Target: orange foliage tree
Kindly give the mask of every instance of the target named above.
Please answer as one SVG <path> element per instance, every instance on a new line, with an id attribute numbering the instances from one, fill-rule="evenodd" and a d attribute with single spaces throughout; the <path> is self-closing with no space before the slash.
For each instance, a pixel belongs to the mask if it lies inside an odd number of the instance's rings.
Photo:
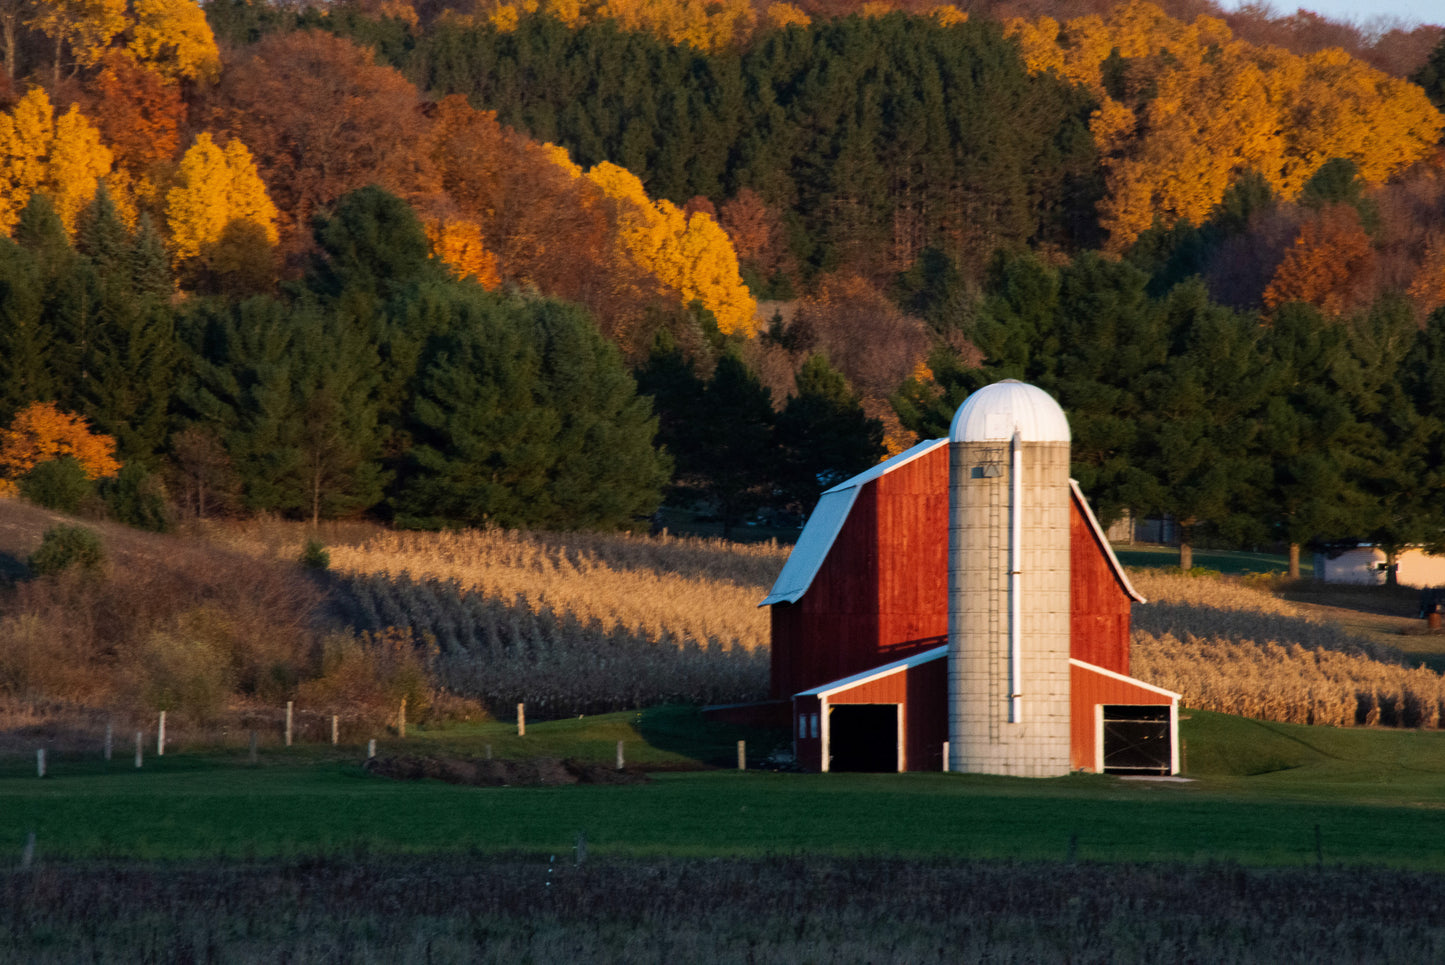
<path id="1" fill-rule="evenodd" d="M 494 112 L 475 110 L 460 95 L 451 95 L 434 105 L 431 160 L 448 201 L 457 208 L 462 218 L 478 223 L 488 251 L 495 255 L 497 274 L 510 282 L 585 305 L 597 319 L 602 330 L 632 356 L 647 352 L 651 338 L 643 323 L 649 305 L 661 303 L 664 296 L 658 281 L 619 251 L 614 205 L 586 178 L 561 149 L 539 143 L 498 124 Z"/>
<path id="2" fill-rule="evenodd" d="M 428 161 L 428 124 L 417 89 L 395 69 L 377 64 L 373 51 L 321 30 L 270 35 L 247 49 L 245 55 L 229 66 L 208 101 L 204 119 L 211 130 L 240 139 L 248 146 L 279 210 L 282 248 L 292 253 L 309 246 L 311 217 L 347 193 L 373 184 L 413 204 L 433 196 L 435 185 Z"/>
<path id="3" fill-rule="evenodd" d="M 1369 237 L 1361 224 L 1355 208 L 1346 203 L 1328 207 L 1303 225 L 1296 240 L 1285 256 L 1263 294 L 1264 303 L 1271 310 L 1290 302 L 1303 302 L 1313 305 L 1329 316 L 1338 316 L 1368 300 L 1375 258 Z"/>
<path id="4" fill-rule="evenodd" d="M 186 107 L 178 87 L 123 53 L 113 50 L 101 63 L 101 71 L 86 88 L 87 114 L 93 117 L 103 139 L 113 152 L 115 165 L 137 177 L 153 164 L 173 159 L 180 147 L 180 132 L 186 118 Z"/>
<path id="5" fill-rule="evenodd" d="M 115 440 L 108 435 L 91 432 L 84 418 L 61 411 L 50 402 L 34 402 L 20 411 L 7 429 L 0 430 L 0 494 L 12 494 L 15 481 L 43 462 L 66 456 L 75 457 L 90 479 L 113 476 L 122 468 L 115 456 Z"/>
<path id="6" fill-rule="evenodd" d="M 1113 248 L 1124 249 L 1159 217 L 1168 224 L 1186 218 L 1200 224 L 1244 171 L 1259 171 L 1279 196 L 1291 201 L 1323 163 L 1333 158 L 1350 158 L 1368 183 L 1377 184 L 1432 151 L 1445 121 L 1418 87 L 1382 73 L 1334 48 L 1302 57 L 1276 47 L 1256 46 L 1235 39 L 1224 21 L 1202 16 L 1187 24 L 1169 17 L 1151 3 L 1133 0 L 1116 8 L 1107 19 L 1089 15 L 1062 24 L 1048 19 L 1009 22 L 1032 71 L 1054 71 L 1091 89 L 1101 102 L 1090 123 L 1101 152 L 1108 191 L 1099 211 Z"/>

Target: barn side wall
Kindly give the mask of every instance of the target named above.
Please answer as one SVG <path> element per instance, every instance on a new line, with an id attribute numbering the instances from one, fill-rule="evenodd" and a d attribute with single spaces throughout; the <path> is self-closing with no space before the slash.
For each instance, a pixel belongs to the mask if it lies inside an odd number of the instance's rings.
<path id="1" fill-rule="evenodd" d="M 830 695 L 827 699 L 830 705 L 885 703 L 904 705 L 904 771 L 938 771 L 942 769 L 942 744 L 948 739 L 947 724 L 947 659 L 940 657 Z"/>
<path id="2" fill-rule="evenodd" d="M 846 522 L 806 593 L 796 602 L 772 605 L 772 696 L 779 699 L 945 643 L 947 630 L 948 450 L 941 446 L 862 486 Z"/>
<path id="3" fill-rule="evenodd" d="M 1076 500 L 1071 500 L 1070 541 L 1071 570 L 1070 587 L 1071 603 L 1070 626 L 1071 640 L 1070 657 L 1126 675 L 1130 674 L 1129 649 L 1132 600 L 1122 586 L 1105 550 Z"/>
<path id="4" fill-rule="evenodd" d="M 1132 681 L 1120 680 L 1071 663 L 1071 725 L 1070 729 L 1071 763 L 1074 770 L 1094 771 L 1097 758 L 1097 736 L 1095 726 L 1095 706 L 1102 704 L 1146 705 L 1172 705 L 1172 699 Z"/>

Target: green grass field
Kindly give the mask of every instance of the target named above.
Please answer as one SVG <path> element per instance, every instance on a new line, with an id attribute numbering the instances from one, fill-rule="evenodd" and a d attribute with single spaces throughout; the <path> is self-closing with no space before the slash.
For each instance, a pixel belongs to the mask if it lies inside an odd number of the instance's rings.
<path id="1" fill-rule="evenodd" d="M 1192 554 L 1195 567 L 1232 575 L 1255 574 L 1285 574 L 1289 561 L 1282 555 L 1243 551 L 1196 548 Z M 1122 564 L 1127 567 L 1178 567 L 1179 551 L 1175 546 L 1136 543 L 1132 544 L 1114 544 L 1113 549 Z M 1300 563 L 1301 577 L 1310 577 L 1313 573 L 1312 561 L 1306 553 Z"/>
<path id="2" fill-rule="evenodd" d="M 97 755 L 52 757 L 46 779 L 35 778 L 33 760 L 11 760 L 0 771 L 0 838 L 15 855 L 31 830 L 45 857 L 169 859 L 446 852 L 568 852 L 582 831 L 593 853 L 613 856 L 702 857 L 785 855 L 1212 862 L 1281 867 L 1328 863 L 1445 870 L 1445 733 L 1305 728 L 1194 712 L 1182 725 L 1191 783 L 1142 782 L 1084 775 L 1045 781 L 942 774 L 872 775 L 774 773 L 723 769 L 660 772 L 646 785 L 482 788 L 384 780 L 361 770 L 359 748 L 302 747 L 269 750 L 252 766 L 243 751 L 171 753 L 136 770 L 128 756 L 105 763 Z M 613 760 L 617 740 L 624 740 L 630 762 L 666 769 L 717 761 L 731 753 L 738 731 L 705 726 L 685 707 L 535 724 L 519 739 L 512 724 L 475 725 L 383 744 L 380 754 L 481 756 L 489 743 L 497 757 L 540 755 Z M 781 735 L 752 731 L 751 748 Z"/>

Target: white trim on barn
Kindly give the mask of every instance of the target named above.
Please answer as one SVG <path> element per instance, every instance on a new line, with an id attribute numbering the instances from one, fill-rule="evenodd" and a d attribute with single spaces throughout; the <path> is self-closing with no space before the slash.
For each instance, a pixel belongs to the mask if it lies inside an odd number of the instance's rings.
<path id="1" fill-rule="evenodd" d="M 813 696 L 823 699 L 835 693 L 862 685 L 946 656 L 949 647 L 945 644 L 880 666 L 876 668 L 823 684 L 818 687 L 800 692 L 795 697 Z"/>
<path id="2" fill-rule="evenodd" d="M 1107 537 L 1077 481 L 1071 478 L 1069 484 L 1078 505 L 1082 508 L 1083 514 L 1093 531 L 1099 544 L 1103 549 L 1110 565 L 1126 592 L 1135 602 L 1142 603 L 1149 602 L 1132 585 L 1122 565 L 1115 554 Z"/>

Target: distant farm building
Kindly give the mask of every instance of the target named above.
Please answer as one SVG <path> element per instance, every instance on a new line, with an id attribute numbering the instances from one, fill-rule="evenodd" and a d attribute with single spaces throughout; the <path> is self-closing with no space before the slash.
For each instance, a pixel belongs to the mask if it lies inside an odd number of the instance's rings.
<path id="1" fill-rule="evenodd" d="M 820 770 L 947 770 L 1048 777 L 1076 770 L 1167 774 L 1178 772 L 1177 694 L 1129 678 L 1130 604 L 1143 601 L 1131 585 L 1077 485 L 1068 476 L 1070 430 L 1061 408 L 1041 390 L 1009 379 L 970 395 L 956 415 L 949 438 L 925 442 L 823 493 L 764 605 L 772 608 L 772 697 L 791 701 L 795 751 L 801 764 Z"/>
<path id="2" fill-rule="evenodd" d="M 1384 585 L 1387 581 L 1387 557 L 1385 551 L 1372 545 L 1361 545 L 1331 554 L 1318 552 L 1314 558 L 1314 575 L 1316 580 L 1332 583 L 1362 585 Z M 1399 585 L 1415 587 L 1445 587 L 1445 556 L 1433 555 L 1416 548 L 1401 550 L 1396 556 L 1396 578 Z"/>

